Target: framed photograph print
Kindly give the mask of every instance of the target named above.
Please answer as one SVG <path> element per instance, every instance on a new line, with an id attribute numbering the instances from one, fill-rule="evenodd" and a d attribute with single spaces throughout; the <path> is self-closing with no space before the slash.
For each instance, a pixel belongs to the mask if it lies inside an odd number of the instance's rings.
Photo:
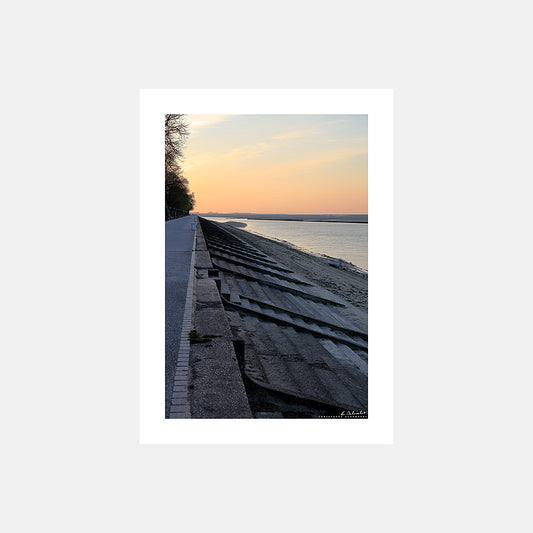
<path id="1" fill-rule="evenodd" d="M 388 89 L 366 90 L 194 90 L 146 89 L 140 91 L 140 193 L 141 223 L 140 442 L 150 444 L 383 444 L 393 443 L 393 91 Z"/>

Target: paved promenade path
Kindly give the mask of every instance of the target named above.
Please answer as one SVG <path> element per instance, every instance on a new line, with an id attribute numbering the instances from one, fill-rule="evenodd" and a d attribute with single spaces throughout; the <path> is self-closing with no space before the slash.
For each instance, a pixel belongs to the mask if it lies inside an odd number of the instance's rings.
<path id="1" fill-rule="evenodd" d="M 196 221 L 194 214 L 184 217 L 165 222 L 165 311 L 165 350 L 166 354 L 165 367 L 165 408 L 166 416 L 169 416 L 174 378 L 178 357 L 188 284 L 191 265 L 191 261 L 195 232 L 191 227 Z"/>

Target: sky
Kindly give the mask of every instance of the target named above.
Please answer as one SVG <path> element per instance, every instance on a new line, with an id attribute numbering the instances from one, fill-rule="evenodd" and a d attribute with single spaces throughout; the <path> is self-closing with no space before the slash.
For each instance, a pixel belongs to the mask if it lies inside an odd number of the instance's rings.
<path id="1" fill-rule="evenodd" d="M 300 214 L 359 214 L 368 212 L 367 189 L 368 162 L 367 115 L 185 115 L 191 130 L 184 149 L 183 171 L 196 198 L 195 212 L 205 213 L 209 212 L 228 213 L 234 212 Z"/>

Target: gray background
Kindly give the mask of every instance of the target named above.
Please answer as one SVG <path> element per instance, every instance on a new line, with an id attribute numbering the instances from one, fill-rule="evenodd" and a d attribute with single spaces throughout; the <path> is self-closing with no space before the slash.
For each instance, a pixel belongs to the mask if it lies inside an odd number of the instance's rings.
<path id="1" fill-rule="evenodd" d="M 155 2 L 141 5 L 123 2 L 39 3 L 35 1 L 8 7 L 2 30 L 2 190 L 0 212 L 2 227 L 2 394 L 4 514 L 8 531 L 113 531 L 218 530 L 223 523 L 238 531 L 334 531 L 356 529 L 364 532 L 532 530 L 525 481 L 531 479 L 530 394 L 530 271 L 531 126 L 530 31 L 526 3 L 429 2 Z M 188 447 L 138 445 L 138 88 L 395 88 L 395 323 L 396 425 L 394 446 Z"/>

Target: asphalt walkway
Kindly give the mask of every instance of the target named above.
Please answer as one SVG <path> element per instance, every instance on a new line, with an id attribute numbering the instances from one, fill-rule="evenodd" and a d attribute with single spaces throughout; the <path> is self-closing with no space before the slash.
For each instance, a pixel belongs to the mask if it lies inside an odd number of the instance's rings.
<path id="1" fill-rule="evenodd" d="M 165 417 L 169 416 L 173 385 L 180 343 L 181 330 L 184 314 L 188 283 L 191 265 L 191 261 L 195 232 L 192 226 L 196 221 L 194 214 L 184 217 L 165 222 L 165 355 Z"/>

